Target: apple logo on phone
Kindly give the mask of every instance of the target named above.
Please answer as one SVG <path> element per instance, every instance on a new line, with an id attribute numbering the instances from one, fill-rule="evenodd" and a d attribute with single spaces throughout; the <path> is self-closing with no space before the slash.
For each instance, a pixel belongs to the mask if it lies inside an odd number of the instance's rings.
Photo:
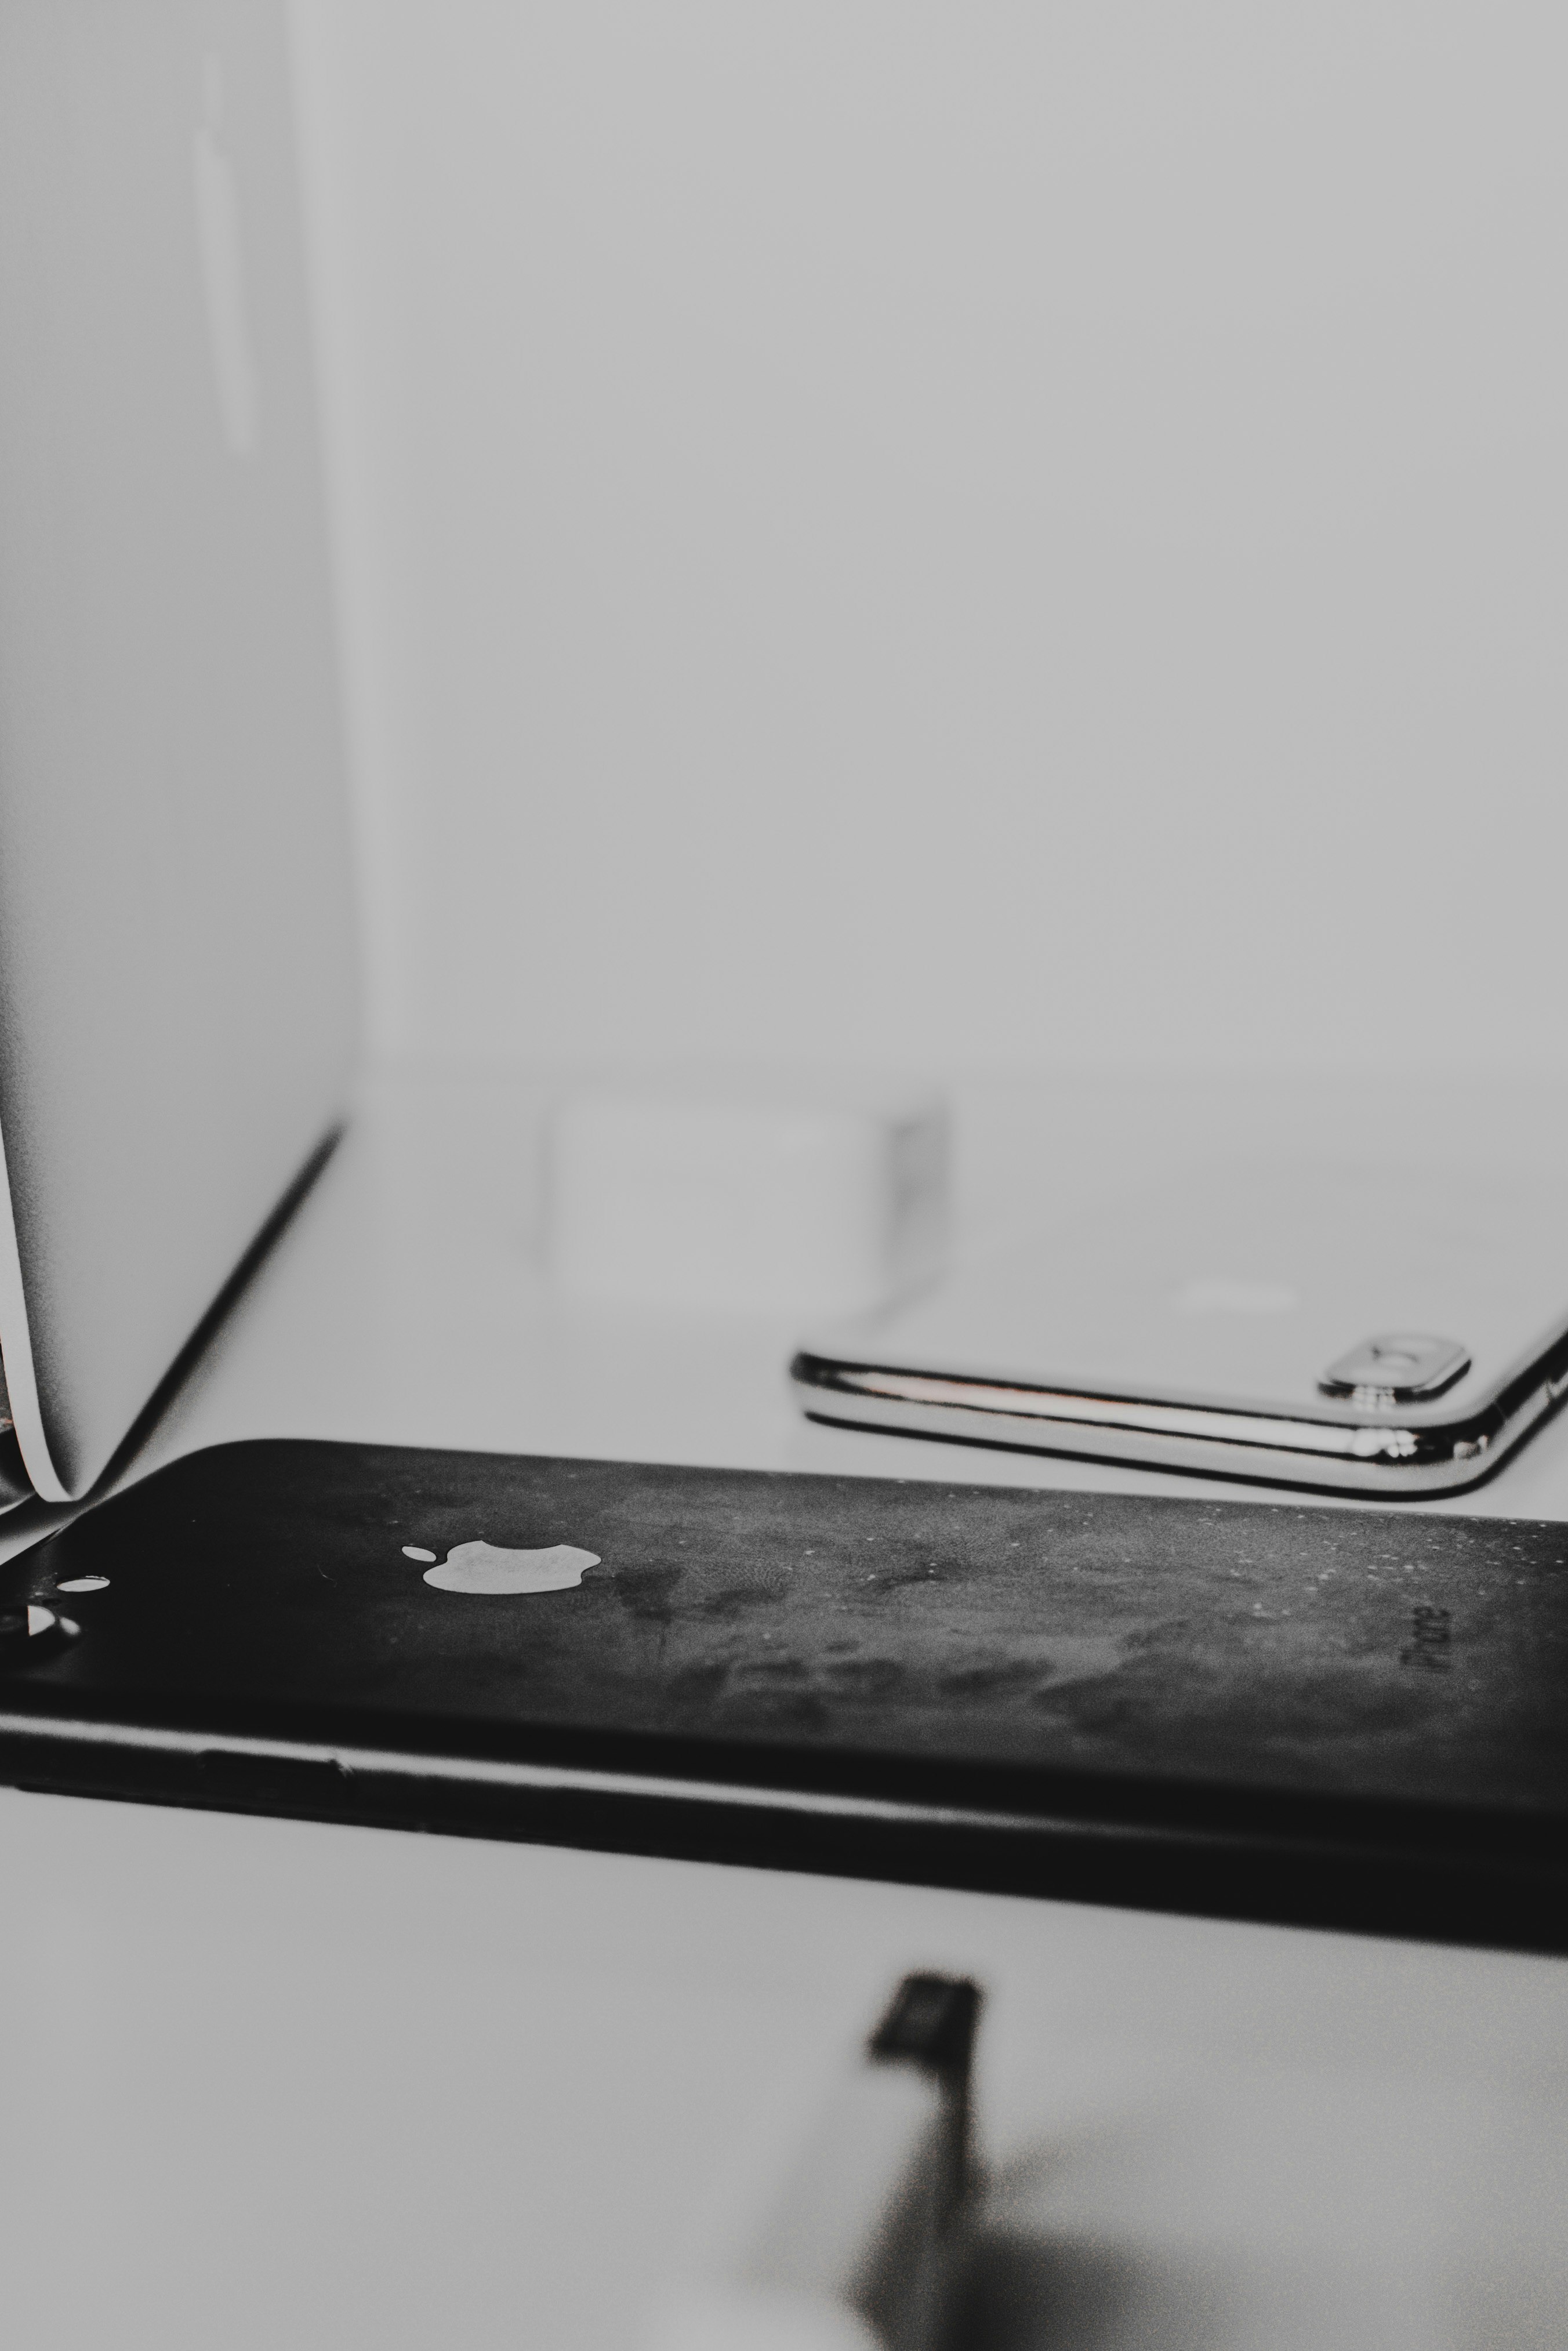
<path id="1" fill-rule="evenodd" d="M 224 89 L 222 64 L 214 54 L 204 62 L 202 86 L 204 120 L 193 140 L 193 189 L 197 232 L 212 361 L 224 436 L 233 456 L 244 460 L 255 455 L 259 432 L 259 395 L 243 270 L 238 204 L 233 165 L 222 142 Z"/>
<path id="2" fill-rule="evenodd" d="M 452 1547 L 444 1562 L 428 1566 L 423 1581 L 441 1590 L 474 1594 L 507 1594 L 543 1593 L 578 1587 L 586 1568 L 599 1564 L 599 1556 L 566 1544 L 539 1549 L 507 1549 L 477 1539 Z M 404 1545 L 404 1555 L 418 1562 L 434 1561 L 434 1553 L 416 1546 Z"/>

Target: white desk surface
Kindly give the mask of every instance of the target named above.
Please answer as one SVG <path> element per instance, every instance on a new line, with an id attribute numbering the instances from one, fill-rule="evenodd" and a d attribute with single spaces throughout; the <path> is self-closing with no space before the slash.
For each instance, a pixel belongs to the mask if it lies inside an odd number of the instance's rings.
<path id="1" fill-rule="evenodd" d="M 8 2339 L 33 2351 L 621 2351 L 735 2150 L 804 2115 L 905 1968 L 971 1970 L 988 1986 L 978 2104 L 1016 2305 L 994 2315 L 989 2342 L 1145 2351 L 1510 2351 L 1568 2340 L 1568 1969 L 1549 1960 L 781 1875 L 40 1797 L 0 1791 L 0 1982 L 9 2027 L 0 2114 L 0 2304 Z M 784 1389 L 788 1328 L 591 1312 L 549 1299 L 532 1260 L 539 1084 L 430 1072 L 376 1081 L 319 1184 L 130 1472 L 232 1436 L 301 1435 L 1107 1489 L 1206 1490 L 1185 1481 L 810 1428 Z M 1021 1229 L 1120 1176 L 1238 1148 L 1308 1147 L 1343 1137 L 1562 1165 L 1568 1102 L 1528 1086 L 1083 1079 L 961 1091 L 961 1201 L 967 1245 Z M 1442 1508 L 1568 1518 L 1568 1415 L 1482 1492 Z M 47 1523 L 30 1511 L 5 1525 L 4 1553 Z"/>

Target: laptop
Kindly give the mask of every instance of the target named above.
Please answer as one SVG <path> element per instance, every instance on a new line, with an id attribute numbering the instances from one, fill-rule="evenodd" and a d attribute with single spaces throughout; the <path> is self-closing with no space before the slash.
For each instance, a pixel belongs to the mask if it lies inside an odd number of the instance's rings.
<path id="1" fill-rule="evenodd" d="M 344 768 L 306 272 L 296 169 L 286 7 L 270 0 L 0 0 L 0 1327 L 5 1384 L 0 1498 L 68 1500 L 89 1489 L 241 1259 L 340 1119 L 355 1034 L 355 961 Z"/>

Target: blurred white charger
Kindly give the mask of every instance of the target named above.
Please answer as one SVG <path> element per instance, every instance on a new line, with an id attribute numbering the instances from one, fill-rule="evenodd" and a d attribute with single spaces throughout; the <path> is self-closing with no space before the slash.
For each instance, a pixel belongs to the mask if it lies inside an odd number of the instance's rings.
<path id="1" fill-rule="evenodd" d="M 547 1130 L 546 1251 L 552 1277 L 565 1290 L 602 1300 L 711 1310 L 855 1311 L 916 1286 L 938 1270 L 946 1252 L 948 1216 L 949 1124 L 945 1102 L 928 1091 L 901 1084 L 831 1080 L 687 1077 L 583 1083 L 557 1102 Z"/>

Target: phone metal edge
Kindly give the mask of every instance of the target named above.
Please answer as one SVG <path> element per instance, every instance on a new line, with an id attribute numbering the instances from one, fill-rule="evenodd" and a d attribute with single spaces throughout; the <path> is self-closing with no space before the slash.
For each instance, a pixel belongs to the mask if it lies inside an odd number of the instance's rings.
<path id="1" fill-rule="evenodd" d="M 1568 1393 L 1568 1336 L 1559 1330 L 1545 1352 L 1461 1416 L 1353 1423 L 1330 1416 L 1192 1402 L 1180 1404 L 1040 1386 L 1015 1380 L 961 1374 L 936 1374 L 806 1349 L 796 1353 L 789 1373 L 802 1412 L 815 1422 L 884 1433 L 1247 1479 L 1250 1482 L 1406 1498 L 1460 1490 L 1488 1476 Z"/>

